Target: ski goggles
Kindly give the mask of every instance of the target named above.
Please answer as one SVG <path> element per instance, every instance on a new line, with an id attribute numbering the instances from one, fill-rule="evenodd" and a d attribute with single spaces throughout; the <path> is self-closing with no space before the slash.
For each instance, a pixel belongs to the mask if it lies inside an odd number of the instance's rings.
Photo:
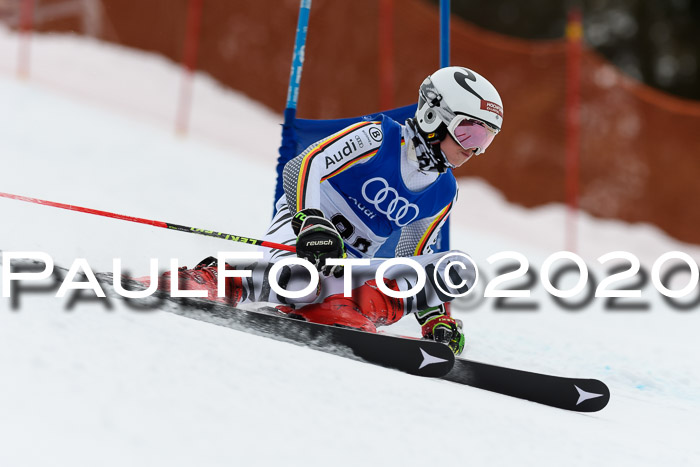
<path id="1" fill-rule="evenodd" d="M 498 131 L 492 128 L 481 121 L 472 119 L 466 116 L 459 115 L 452 119 L 448 127 L 448 131 L 453 138 L 459 143 L 462 148 L 466 150 L 471 149 L 476 149 L 475 154 L 482 154 L 494 139 Z"/>

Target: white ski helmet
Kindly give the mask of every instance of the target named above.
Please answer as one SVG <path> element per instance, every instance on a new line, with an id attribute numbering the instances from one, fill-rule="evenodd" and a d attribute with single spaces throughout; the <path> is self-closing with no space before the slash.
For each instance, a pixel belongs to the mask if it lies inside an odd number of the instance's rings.
<path id="1" fill-rule="evenodd" d="M 453 66 L 440 69 L 425 79 L 419 89 L 419 97 L 417 109 L 415 116 L 418 128 L 428 143 L 436 143 L 445 138 L 448 133 L 459 142 L 454 131 L 462 122 L 469 121 L 484 125 L 493 135 L 484 146 L 488 146 L 493 138 L 502 128 L 503 114 L 503 108 L 501 99 L 495 87 L 485 78 L 472 70 L 462 67 Z M 483 153 L 486 147 L 476 147 L 476 154 Z"/>

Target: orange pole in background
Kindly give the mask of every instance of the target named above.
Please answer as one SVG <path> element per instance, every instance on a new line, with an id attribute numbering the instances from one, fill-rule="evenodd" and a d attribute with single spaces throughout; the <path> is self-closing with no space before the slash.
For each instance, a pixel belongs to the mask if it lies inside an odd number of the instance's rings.
<path id="1" fill-rule="evenodd" d="M 380 0 L 379 5 L 379 45 L 379 72 L 380 94 L 380 110 L 386 110 L 394 108 L 394 54 L 393 39 L 394 33 L 393 29 L 394 25 L 393 15 L 394 9 L 394 0 Z"/>
<path id="2" fill-rule="evenodd" d="M 566 30 L 567 46 L 566 75 L 566 199 L 567 206 L 566 227 L 566 250 L 574 252 L 577 248 L 577 232 L 579 201 L 579 173 L 580 151 L 580 105 L 581 97 L 580 82 L 582 47 L 582 16 L 579 7 L 573 7 L 569 12 Z"/>
<path id="3" fill-rule="evenodd" d="M 203 0 L 189 0 L 187 15 L 187 22 L 184 42 L 183 67 L 183 74 L 176 120 L 176 132 L 184 135 L 188 132 L 191 109 L 193 79 L 197 61 L 203 4 Z"/>
<path id="4" fill-rule="evenodd" d="M 17 73 L 19 77 L 25 79 L 29 77 L 30 55 L 30 45 L 33 26 L 34 0 L 21 0 L 20 11 L 20 31 L 19 40 L 18 63 Z"/>

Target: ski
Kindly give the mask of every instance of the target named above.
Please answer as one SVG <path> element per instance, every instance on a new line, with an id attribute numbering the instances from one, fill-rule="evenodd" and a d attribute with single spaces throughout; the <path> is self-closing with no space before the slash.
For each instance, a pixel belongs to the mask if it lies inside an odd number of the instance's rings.
<path id="1" fill-rule="evenodd" d="M 606 407 L 610 398 L 609 388 L 600 380 L 562 377 L 503 367 L 455 357 L 449 347 L 443 344 L 431 341 L 380 333 L 370 333 L 350 328 L 322 325 L 288 317 L 272 307 L 264 307 L 251 311 L 203 298 L 173 298 L 159 291 L 147 299 L 127 299 L 114 293 L 112 273 L 95 273 L 96 277 L 105 290 L 109 290 L 111 295 L 124 299 L 130 307 L 137 309 L 163 308 L 178 315 L 251 333 L 398 370 L 414 375 L 440 378 L 447 381 L 530 401 L 561 409 L 580 412 L 596 412 Z M 122 278 L 123 285 L 132 290 L 144 289 L 147 285 L 137 280 Z M 54 273 L 66 273 L 66 268 L 56 267 Z M 35 261 L 29 261 L 23 267 L 36 267 Z M 163 302 L 173 302 L 175 307 L 163 307 Z"/>
<path id="2" fill-rule="evenodd" d="M 263 309 L 255 311 L 244 310 L 204 299 L 184 299 L 177 302 L 184 310 L 176 310 L 175 313 L 196 319 L 208 321 L 212 323 L 285 341 L 377 365 L 402 371 L 409 374 L 427 377 L 445 377 L 451 370 L 455 362 L 454 354 L 447 345 L 437 342 L 362 331 L 356 329 L 318 324 L 283 316 L 273 309 Z M 196 310 L 198 314 L 192 314 L 191 310 Z M 202 315 L 208 315 L 209 319 Z"/>
<path id="3" fill-rule="evenodd" d="M 150 299 L 124 299 L 132 306 L 138 308 L 158 308 L 165 301 L 175 304 L 169 311 L 182 316 L 223 326 L 277 340 L 281 340 L 346 357 L 424 377 L 439 377 L 447 375 L 454 365 L 455 356 L 448 346 L 437 342 L 378 333 L 371 333 L 347 327 L 328 326 L 289 317 L 272 307 L 260 307 L 254 310 L 247 310 L 205 298 L 174 298 L 158 289 Z M 105 289 L 112 290 L 113 277 L 111 273 L 95 273 Z M 122 277 L 122 284 L 134 290 L 145 289 L 145 284 L 133 279 Z"/>
<path id="4" fill-rule="evenodd" d="M 498 366 L 455 357 L 447 346 L 435 342 L 386 334 L 375 334 L 349 328 L 335 327 L 312 323 L 270 313 L 279 313 L 273 308 L 263 308 L 256 311 L 248 311 L 204 299 L 184 299 L 178 304 L 190 309 L 190 313 L 174 312 L 200 320 L 204 317 L 191 315 L 191 309 L 209 315 L 209 321 L 220 325 L 255 333 L 336 354 L 399 370 L 414 375 L 436 377 L 449 381 L 566 410 L 582 412 L 594 412 L 604 409 L 610 398 L 609 388 L 600 380 L 561 377 Z"/>
<path id="5" fill-rule="evenodd" d="M 561 377 L 519 370 L 457 358 L 453 368 L 443 379 L 453 382 L 534 402 L 565 410 L 584 412 L 595 412 L 601 410 L 608 404 L 610 397 L 609 388 L 601 381 L 594 379 L 585 379 Z"/>

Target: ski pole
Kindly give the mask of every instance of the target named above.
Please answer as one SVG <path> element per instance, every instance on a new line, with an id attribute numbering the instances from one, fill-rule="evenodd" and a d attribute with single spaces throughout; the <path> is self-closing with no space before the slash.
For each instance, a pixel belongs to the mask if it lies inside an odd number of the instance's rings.
<path id="1" fill-rule="evenodd" d="M 0 192 L 1 197 L 74 211 L 132 222 L 201 235 L 237 242 L 261 246 L 276 249 L 297 252 L 294 246 L 260 240 L 248 237 L 192 227 L 159 221 L 123 215 L 109 212 L 77 206 L 18 195 Z"/>

